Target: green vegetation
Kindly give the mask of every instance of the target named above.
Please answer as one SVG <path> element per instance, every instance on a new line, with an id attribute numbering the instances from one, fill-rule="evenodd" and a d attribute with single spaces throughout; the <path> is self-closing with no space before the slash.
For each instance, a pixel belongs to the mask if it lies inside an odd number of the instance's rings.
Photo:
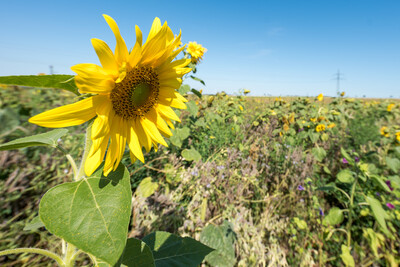
<path id="1" fill-rule="evenodd" d="M 145 155 L 145 164 L 138 161 L 131 165 L 128 150 L 122 160 L 128 167 L 132 187 L 135 192 L 133 203 L 133 214 L 128 236 L 141 239 L 154 231 L 164 231 L 181 236 L 190 236 L 216 250 L 206 256 L 206 266 L 397 266 L 400 259 L 399 251 L 400 209 L 400 103 L 395 101 L 337 98 L 321 101 L 308 98 L 274 99 L 250 98 L 243 95 L 231 96 L 222 93 L 212 96 L 203 96 L 197 91 L 192 91 L 187 109 L 178 113 L 183 123 L 175 125 L 174 135 L 166 140 L 169 147 L 162 147 Z M 85 125 L 68 128 L 69 133 L 61 137 L 57 145 L 52 143 L 42 147 L 26 147 L 19 150 L 0 151 L 0 250 L 21 247 L 45 248 L 58 253 L 61 241 L 48 233 L 36 219 L 39 200 L 47 190 L 62 182 L 72 182 L 73 173 L 62 152 L 50 146 L 59 146 L 76 158 L 82 153 Z M 76 95 L 68 91 L 18 87 L 0 88 L 0 120 L 4 123 L 0 130 L 0 144 L 30 135 L 44 133 L 50 130 L 27 123 L 28 118 L 47 109 L 73 102 Z M 52 266 L 47 260 L 40 256 L 21 254 L 0 258 L 0 266 Z M 164 238 L 173 239 L 178 247 L 185 240 L 172 235 Z M 184 94 L 190 92 L 190 87 L 182 85 L 180 92 Z M 79 261 L 80 265 L 88 265 L 90 260 L 82 257 Z M 132 239 L 132 246 L 141 246 Z"/>

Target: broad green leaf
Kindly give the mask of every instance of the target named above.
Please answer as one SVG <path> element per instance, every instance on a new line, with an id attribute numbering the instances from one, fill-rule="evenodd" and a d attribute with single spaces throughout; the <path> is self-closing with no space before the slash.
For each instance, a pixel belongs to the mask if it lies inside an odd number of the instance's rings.
<path id="1" fill-rule="evenodd" d="M 326 172 L 324 173 L 331 174 L 331 172 L 328 167 L 324 165 L 323 168 L 323 170 Z"/>
<path id="2" fill-rule="evenodd" d="M 186 84 L 183 85 L 182 84 L 178 90 L 178 92 L 182 95 L 183 95 L 190 91 L 190 86 Z"/>
<path id="3" fill-rule="evenodd" d="M 1 109 L 0 110 L 0 122 L 1 120 L 0 136 L 11 132 L 16 129 L 15 128 L 19 126 L 20 123 L 19 118 L 19 114 L 14 110 L 8 107 L 7 108 Z"/>
<path id="4" fill-rule="evenodd" d="M 302 220 L 304 219 L 299 219 L 298 217 L 294 217 L 293 220 L 296 225 L 299 229 L 303 230 L 307 229 L 307 225 L 306 221 Z"/>
<path id="5" fill-rule="evenodd" d="M 116 263 L 120 257 L 125 247 L 127 234 L 131 211 L 131 190 L 129 173 L 124 165 L 120 164 L 117 169 L 106 177 L 102 176 L 102 166 L 91 176 L 76 182 L 65 183 L 52 188 L 42 197 L 39 207 L 39 212 L 40 218 L 48 231 L 57 236 L 74 245 L 80 249 L 91 254 L 97 258 L 101 259 L 112 265 Z"/>
<path id="6" fill-rule="evenodd" d="M 399 189 L 400 187 L 400 177 L 396 175 L 397 176 L 390 176 L 389 179 L 393 188 L 395 189 Z"/>
<path id="7" fill-rule="evenodd" d="M 145 177 L 140 183 L 135 193 L 139 196 L 145 198 L 146 198 L 152 195 L 158 188 L 158 183 L 152 181 L 151 177 Z"/>
<path id="8" fill-rule="evenodd" d="M 395 173 L 397 173 L 400 169 L 400 160 L 396 158 L 394 158 L 386 157 L 386 163 L 390 170 L 391 170 Z"/>
<path id="9" fill-rule="evenodd" d="M 192 116 L 196 116 L 198 112 L 199 109 L 195 102 L 195 101 L 192 100 L 186 103 L 187 109 L 191 115 Z"/>
<path id="10" fill-rule="evenodd" d="M 337 175 L 337 178 L 340 182 L 345 183 L 353 183 L 354 181 L 353 172 L 352 172 L 348 169 L 343 169 L 345 170 L 341 170 Z"/>
<path id="11" fill-rule="evenodd" d="M 143 241 L 133 238 L 128 238 L 125 248 L 118 263 L 114 267 L 120 266 L 137 267 L 156 267 L 152 252 L 149 247 Z"/>
<path id="12" fill-rule="evenodd" d="M 193 88 L 192 87 L 191 92 L 193 92 L 197 97 L 201 98 L 202 97 L 202 93 L 199 93 L 201 92 L 197 90 Z"/>
<path id="13" fill-rule="evenodd" d="M 4 76 L 0 77 L 0 84 L 14 85 L 34 87 L 47 88 L 51 88 L 64 89 L 73 93 L 79 95 L 78 89 L 75 84 L 74 79 L 73 81 L 74 76 L 70 75 L 42 75 L 38 76 L 34 75 L 27 75 L 23 76 Z"/>
<path id="14" fill-rule="evenodd" d="M 27 223 L 23 229 L 25 231 L 33 231 L 45 226 L 44 225 L 43 223 L 40 219 L 39 216 L 35 216 L 29 223 Z"/>
<path id="15" fill-rule="evenodd" d="M 317 142 L 319 138 L 319 134 L 318 133 L 314 133 L 310 131 L 308 134 L 309 134 L 309 137 L 312 142 L 315 143 Z"/>
<path id="16" fill-rule="evenodd" d="M 317 161 L 321 162 L 326 156 L 326 151 L 321 147 L 315 147 L 313 148 L 312 149 L 312 153 L 316 159 Z"/>
<path id="17" fill-rule="evenodd" d="M 344 220 L 343 211 L 337 207 L 332 207 L 334 208 L 331 208 L 328 214 L 324 217 L 323 221 L 324 225 L 329 225 L 333 226 L 339 224 L 341 224 L 343 221 Z"/>
<path id="18" fill-rule="evenodd" d="M 205 85 L 205 82 L 202 80 L 192 75 L 189 76 L 193 79 L 193 80 L 198 81 L 204 85 Z"/>
<path id="19" fill-rule="evenodd" d="M 213 251 L 213 249 L 191 238 L 187 237 L 183 238 L 166 232 L 158 231 L 145 236 L 142 240 L 144 242 L 148 245 L 153 253 L 153 256 L 155 260 L 156 267 L 198 267 L 206 255 Z"/>
<path id="20" fill-rule="evenodd" d="M 347 267 L 353 267 L 355 266 L 355 262 L 354 259 L 350 253 L 350 248 L 344 245 L 342 245 L 341 248 L 342 251 L 341 256 L 340 256 L 343 262 L 346 266 Z"/>
<path id="21" fill-rule="evenodd" d="M 201 156 L 199 152 L 193 148 L 189 148 L 191 149 L 184 149 L 182 152 L 182 156 L 188 161 L 199 161 L 201 158 Z"/>
<path id="22" fill-rule="evenodd" d="M 58 139 L 67 133 L 69 131 L 66 129 L 57 129 L 46 133 L 31 136 L 18 139 L 0 145 L 0 151 L 3 150 L 7 150 L 16 149 L 33 146 L 50 146 L 54 147 L 57 146 L 58 140 Z"/>
<path id="23" fill-rule="evenodd" d="M 365 199 L 370 206 L 374 216 L 377 221 L 383 230 L 385 234 L 390 234 L 386 225 L 386 219 L 390 219 L 389 215 L 386 212 L 382 207 L 381 203 L 378 200 L 371 196 L 366 196 Z"/>
<path id="24" fill-rule="evenodd" d="M 341 149 L 341 153 L 343 157 L 347 160 L 350 165 L 353 166 L 355 163 L 354 159 L 351 157 L 343 147 L 339 148 Z"/>
<path id="25" fill-rule="evenodd" d="M 190 129 L 188 127 L 185 127 L 181 128 L 177 128 L 174 130 L 172 130 L 173 136 L 171 136 L 169 140 L 170 140 L 172 144 L 178 147 L 181 147 L 184 140 L 189 137 L 190 133 Z"/>
<path id="26" fill-rule="evenodd" d="M 321 135 L 321 140 L 324 141 L 328 141 L 329 139 L 329 138 L 328 134 L 324 133 Z"/>
<path id="27" fill-rule="evenodd" d="M 224 221 L 222 225 L 217 226 L 210 224 L 205 227 L 202 231 L 200 237 L 200 241 L 204 244 L 216 250 L 206 256 L 205 260 L 212 266 L 230 267 L 235 265 L 236 259 L 234 247 L 234 243 L 236 239 L 236 236 L 233 230 L 231 225 L 228 221 Z"/>
<path id="28" fill-rule="evenodd" d="M 377 183 L 381 188 L 390 193 L 391 191 L 387 184 L 386 184 L 384 180 L 386 178 L 376 175 L 372 175 L 369 177 L 371 177 L 373 181 Z"/>

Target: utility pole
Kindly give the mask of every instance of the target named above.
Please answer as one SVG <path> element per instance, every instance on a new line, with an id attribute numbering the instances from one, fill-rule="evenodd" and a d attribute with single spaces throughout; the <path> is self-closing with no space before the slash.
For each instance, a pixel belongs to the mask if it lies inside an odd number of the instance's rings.
<path id="1" fill-rule="evenodd" d="M 337 94 L 339 97 L 340 93 L 340 80 L 343 80 L 343 74 L 339 72 L 341 71 L 339 69 L 336 74 L 334 75 L 336 75 L 337 87 Z"/>
<path id="2" fill-rule="evenodd" d="M 50 75 L 53 75 L 54 74 L 53 70 L 53 66 L 51 65 L 49 66 L 50 70 Z"/>

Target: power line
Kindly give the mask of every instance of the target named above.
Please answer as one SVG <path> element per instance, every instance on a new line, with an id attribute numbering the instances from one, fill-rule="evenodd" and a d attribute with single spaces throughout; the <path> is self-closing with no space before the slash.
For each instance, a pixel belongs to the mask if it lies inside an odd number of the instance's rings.
<path id="1" fill-rule="evenodd" d="M 340 81 L 343 80 L 344 80 L 343 75 L 343 73 L 340 73 L 340 72 L 339 68 L 336 74 L 335 73 L 336 79 L 335 77 L 337 85 L 337 86 L 336 90 L 337 88 L 337 94 L 339 97 L 340 93 Z"/>

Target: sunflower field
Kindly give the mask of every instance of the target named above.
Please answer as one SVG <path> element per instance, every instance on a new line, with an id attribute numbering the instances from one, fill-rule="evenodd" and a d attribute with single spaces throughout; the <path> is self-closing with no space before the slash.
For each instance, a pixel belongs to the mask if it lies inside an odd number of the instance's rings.
<path id="1" fill-rule="evenodd" d="M 399 266 L 400 256 L 400 101 L 395 99 L 357 99 L 345 97 L 345 91 L 334 97 L 251 97 L 246 88 L 231 96 L 223 92 L 211 95 L 188 85 L 187 80 L 196 81 L 200 88 L 206 83 L 194 75 L 207 50 L 196 42 L 182 44 L 180 35 L 174 34 L 167 24 L 155 18 L 145 43 L 139 26 L 135 27 L 136 41 L 132 49 L 128 49 L 116 23 L 110 16 L 103 16 L 117 40 L 114 53 L 103 40 L 91 39 L 102 66 L 88 63 L 75 65 L 71 68 L 77 75 L 0 76 L 0 221 L 0 266 L 102 266 L 158 267 L 306 266 Z"/>
<path id="2" fill-rule="evenodd" d="M 178 113 L 182 123 L 175 126 L 172 137 L 166 140 L 168 147 L 161 146 L 145 155 L 145 162 L 130 163 L 128 150 L 121 159 L 128 167 L 133 191 L 132 212 L 128 235 L 139 239 L 154 231 L 165 231 L 198 240 L 216 250 L 207 255 L 202 265 L 208 266 L 398 266 L 399 258 L 400 200 L 400 102 L 391 100 L 350 99 L 345 97 L 327 98 L 284 98 L 248 97 L 245 90 L 233 96 L 223 92 L 213 95 L 189 94 L 191 88 L 184 84 L 178 91 L 188 98 L 187 109 Z M 41 196 L 56 183 L 72 181 L 73 171 L 61 153 L 48 147 L 27 147 L 20 150 L 0 151 L 0 181 L 1 199 L 0 250 L 21 247 L 47 248 L 55 252 L 60 249 L 60 240 L 49 234 L 39 221 L 32 221 L 37 215 L 37 209 Z M 1 144 L 32 134 L 47 131 L 27 122 L 28 118 L 52 107 L 75 102 L 76 96 L 68 91 L 14 86 L 3 86 L 0 92 Z M 69 127 L 69 133 L 57 140 L 73 157 L 83 153 L 84 126 Z M 44 257 L 24 254 L 0 257 L 1 266 L 53 266 Z M 89 265 L 89 259 L 82 256 L 77 259 L 80 266 Z"/>

